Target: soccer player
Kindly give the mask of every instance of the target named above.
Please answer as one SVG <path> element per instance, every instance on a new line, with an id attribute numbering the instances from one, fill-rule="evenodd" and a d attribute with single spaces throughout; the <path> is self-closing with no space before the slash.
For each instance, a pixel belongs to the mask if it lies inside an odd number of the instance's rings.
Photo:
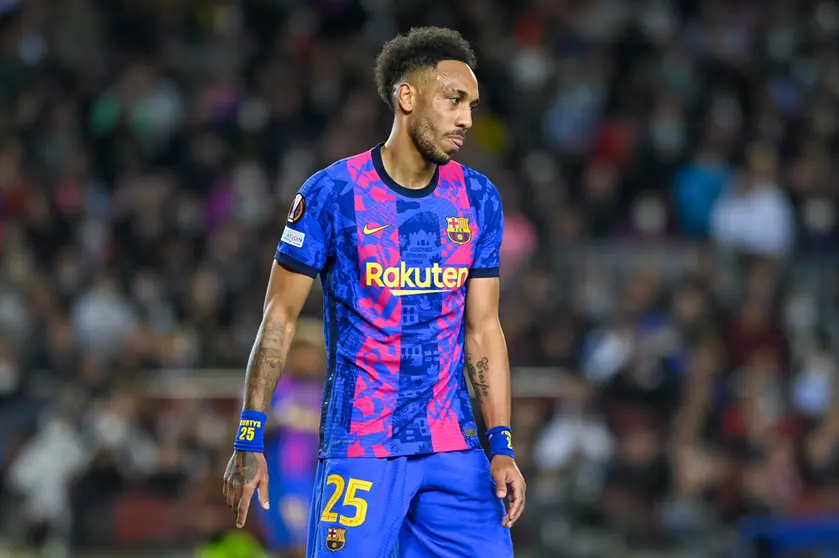
<path id="1" fill-rule="evenodd" d="M 264 530 L 269 548 L 273 551 L 286 553 L 291 558 L 306 557 L 307 528 L 308 518 L 315 481 L 319 436 L 320 412 L 325 367 L 322 337 L 322 325 L 306 324 L 298 328 L 288 358 L 287 373 L 280 381 L 275 392 L 269 416 L 270 425 L 265 437 L 265 453 L 267 466 L 273 485 L 270 503 L 274 505 L 266 510 L 260 509 L 259 518 Z"/>
<path id="2" fill-rule="evenodd" d="M 394 114 L 392 132 L 385 143 L 319 171 L 304 183 L 292 204 L 271 271 L 261 325 L 247 366 L 244 404 L 234 451 L 225 473 L 224 493 L 240 527 L 244 524 L 255 489 L 263 507 L 268 506 L 268 484 L 262 439 L 267 410 L 295 330 L 295 323 L 316 275 L 322 277 L 328 364 L 320 427 L 321 445 L 308 536 L 308 556 L 342 555 L 355 558 L 416 557 L 512 557 L 509 529 L 524 509 L 525 483 L 515 463 L 510 430 L 510 383 L 507 350 L 498 315 L 499 284 L 498 273 L 504 219 L 499 193 L 486 177 L 451 160 L 465 140 L 479 96 L 473 50 L 456 31 L 426 26 L 386 42 L 375 63 L 378 92 Z M 465 379 L 464 366 L 479 399 L 489 439 L 490 462 L 481 449 Z"/>

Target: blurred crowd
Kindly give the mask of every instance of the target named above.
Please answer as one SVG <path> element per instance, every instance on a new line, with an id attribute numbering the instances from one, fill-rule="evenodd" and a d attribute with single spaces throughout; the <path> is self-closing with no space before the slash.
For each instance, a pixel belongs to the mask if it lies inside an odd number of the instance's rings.
<path id="1" fill-rule="evenodd" d="M 146 393 L 150 378 L 189 379 L 204 369 L 225 369 L 240 378 L 258 325 L 267 277 L 290 200 L 307 176 L 331 162 L 367 149 L 386 138 L 391 118 L 376 96 L 371 63 L 382 42 L 414 25 L 433 24 L 459 28 L 478 51 L 482 104 L 459 160 L 489 175 L 502 193 L 507 218 L 502 258 L 502 318 L 514 367 L 538 367 L 556 393 L 528 393 L 513 406 L 519 462 L 532 486 L 530 508 L 513 537 L 535 556 L 619 556 L 628 548 L 674 548 L 701 556 L 732 556 L 745 518 L 831 513 L 839 483 L 839 408 L 834 403 L 839 306 L 839 190 L 835 182 L 839 142 L 839 6 L 830 0 L 461 0 L 124 0 L 0 1 L 0 452 L 0 547 L 187 548 L 215 540 L 233 525 L 220 497 L 221 474 L 230 451 L 238 392 L 221 397 L 163 398 Z M 321 295 L 315 291 L 304 313 L 319 316 Z"/>

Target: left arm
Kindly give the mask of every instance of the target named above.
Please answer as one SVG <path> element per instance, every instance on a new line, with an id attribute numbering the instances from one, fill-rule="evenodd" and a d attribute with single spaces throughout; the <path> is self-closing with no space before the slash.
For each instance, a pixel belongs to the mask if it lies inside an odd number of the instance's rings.
<path id="1" fill-rule="evenodd" d="M 511 401 L 510 370 L 506 344 L 498 314 L 500 288 L 498 277 L 470 278 L 467 288 L 465 315 L 465 368 L 481 406 L 482 415 L 488 430 L 497 427 L 509 428 L 511 416 Z M 509 455 L 492 455 L 491 470 L 499 498 L 508 498 L 508 512 L 503 521 L 504 527 L 510 527 L 520 516 L 524 508 L 526 484 L 513 458 Z"/>
<path id="2" fill-rule="evenodd" d="M 506 343 L 498 315 L 498 302 L 500 290 L 499 278 L 476 278 L 469 281 L 466 301 L 465 318 L 465 368 L 481 406 L 481 410 L 487 429 L 499 426 L 509 426 L 511 417 L 511 402 L 510 371 Z"/>

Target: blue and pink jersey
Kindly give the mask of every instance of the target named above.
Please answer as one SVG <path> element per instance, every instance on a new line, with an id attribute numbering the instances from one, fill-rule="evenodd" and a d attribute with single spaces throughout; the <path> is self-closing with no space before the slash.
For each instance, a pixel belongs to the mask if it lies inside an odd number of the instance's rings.
<path id="1" fill-rule="evenodd" d="M 320 457 L 382 457 L 425 454 L 480 448 L 464 374 L 464 310 L 469 278 L 498 276 L 503 214 L 499 192 L 486 177 L 454 161 L 439 167 L 428 186 L 418 190 L 402 188 L 385 173 L 379 147 L 338 162 L 312 176 L 297 193 L 275 257 L 280 265 L 315 278 L 320 273 L 324 292 L 325 337 L 328 350 L 328 367 L 320 427 Z"/>

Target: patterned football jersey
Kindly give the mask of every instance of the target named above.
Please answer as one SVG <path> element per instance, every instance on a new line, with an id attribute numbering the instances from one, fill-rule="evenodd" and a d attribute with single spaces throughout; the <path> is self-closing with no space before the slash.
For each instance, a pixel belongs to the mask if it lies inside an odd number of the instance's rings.
<path id="1" fill-rule="evenodd" d="M 438 168 L 429 184 L 421 189 L 406 189 L 386 174 L 379 147 L 341 161 L 311 176 L 296 195 L 275 258 L 280 265 L 312 277 L 321 276 L 324 293 L 324 317 L 328 367 L 321 418 L 320 457 L 384 457 L 476 449 L 480 447 L 464 374 L 464 310 L 469 278 L 498 276 L 504 215 L 498 191 L 486 177 L 453 161 Z"/>

